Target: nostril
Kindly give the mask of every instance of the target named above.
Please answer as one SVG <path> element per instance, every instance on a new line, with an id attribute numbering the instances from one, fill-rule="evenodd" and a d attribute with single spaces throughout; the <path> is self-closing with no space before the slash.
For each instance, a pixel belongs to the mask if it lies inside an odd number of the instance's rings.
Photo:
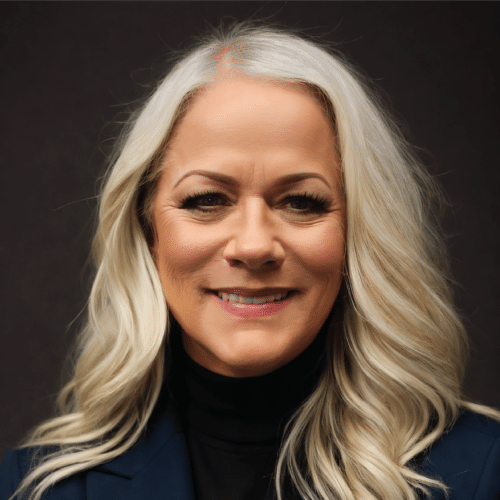
<path id="1" fill-rule="evenodd" d="M 251 240 L 237 237 L 233 237 L 227 244 L 223 252 L 223 257 L 231 266 L 236 267 L 246 266 L 253 269 L 261 267 L 270 270 L 281 264 L 284 258 L 284 250 L 278 242 L 274 241 Z"/>

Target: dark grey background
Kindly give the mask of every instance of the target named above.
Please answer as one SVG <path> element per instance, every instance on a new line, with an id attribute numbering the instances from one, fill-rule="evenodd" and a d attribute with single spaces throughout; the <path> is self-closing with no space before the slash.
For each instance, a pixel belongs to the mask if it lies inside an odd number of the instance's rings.
<path id="1" fill-rule="evenodd" d="M 66 328 L 84 306 L 89 287 L 85 267 L 93 225 L 96 185 L 117 128 L 114 124 L 125 105 L 144 95 L 146 85 L 165 67 L 165 56 L 210 25 L 218 25 L 222 18 L 242 20 L 254 17 L 301 29 L 334 43 L 381 87 L 393 112 L 408 130 L 410 140 L 422 149 L 422 158 L 439 178 L 451 202 L 445 221 L 455 278 L 460 285 L 457 299 L 472 339 L 473 351 L 465 387 L 467 395 L 477 401 L 500 407 L 499 368 L 500 341 L 497 323 L 499 297 L 499 167 L 499 3 L 313 2 L 214 2 L 0 3 L 0 52 L 1 270 L 1 317 L 0 374 L 1 378 L 0 451 L 16 444 L 29 428 L 49 416 L 60 383 L 62 366 L 79 324 Z"/>

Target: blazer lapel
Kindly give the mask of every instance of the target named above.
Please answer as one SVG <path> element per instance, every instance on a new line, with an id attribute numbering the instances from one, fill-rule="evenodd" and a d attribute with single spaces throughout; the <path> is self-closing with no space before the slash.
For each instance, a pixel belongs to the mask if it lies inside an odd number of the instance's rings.
<path id="1" fill-rule="evenodd" d="M 162 394 L 150 419 L 144 436 L 128 451 L 111 461 L 93 469 L 87 474 L 87 500 L 195 500 L 193 491 L 189 460 L 185 439 L 177 419 L 174 406 L 169 401 L 165 390 Z"/>

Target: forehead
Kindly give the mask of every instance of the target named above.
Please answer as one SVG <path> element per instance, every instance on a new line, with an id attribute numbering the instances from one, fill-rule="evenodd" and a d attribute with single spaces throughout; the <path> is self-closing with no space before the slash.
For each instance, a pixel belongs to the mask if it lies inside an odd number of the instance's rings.
<path id="1" fill-rule="evenodd" d="M 306 84 L 270 81 L 253 78 L 240 77 L 216 81 L 203 89 L 193 97 L 187 109 L 179 120 L 169 141 L 165 154 L 163 165 L 170 164 L 162 173 L 174 178 L 188 168 L 207 168 L 219 171 L 236 170 L 241 166 L 250 167 L 254 170 L 266 169 L 268 175 L 275 167 L 302 169 L 309 164 L 321 164 L 326 168 L 331 168 L 332 162 L 336 163 L 336 139 L 331 120 L 323 104 L 315 91 Z"/>
<path id="2" fill-rule="evenodd" d="M 227 133 L 228 129 L 238 132 L 243 127 L 250 133 L 256 131 L 254 126 L 264 124 L 275 128 L 273 134 L 262 138 L 265 142 L 278 140 L 285 130 L 292 133 L 295 126 L 303 130 L 306 125 L 315 133 L 324 134 L 326 124 L 328 129 L 333 127 L 324 103 L 318 90 L 304 83 L 264 80 L 262 78 L 235 77 L 228 79 L 219 79 L 198 91 L 191 99 L 186 110 L 182 115 L 175 127 L 169 143 L 174 143 L 181 130 L 185 140 L 200 133 L 208 134 Z"/>

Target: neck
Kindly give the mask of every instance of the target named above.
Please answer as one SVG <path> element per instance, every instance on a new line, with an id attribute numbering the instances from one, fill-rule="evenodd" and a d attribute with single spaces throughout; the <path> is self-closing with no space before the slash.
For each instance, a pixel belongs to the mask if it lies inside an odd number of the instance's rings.
<path id="1" fill-rule="evenodd" d="M 241 442 L 272 442 L 280 439 L 285 425 L 297 408 L 313 391 L 323 370 L 325 341 L 328 328 L 324 327 L 309 347 L 288 364 L 268 374 L 253 377 L 237 378 L 217 374 L 201 366 L 191 359 L 183 349 L 179 331 L 174 331 L 171 338 L 172 356 L 172 368 L 169 378 L 169 384 L 172 394 L 187 425 L 193 427 L 198 431 L 226 441 Z"/>

